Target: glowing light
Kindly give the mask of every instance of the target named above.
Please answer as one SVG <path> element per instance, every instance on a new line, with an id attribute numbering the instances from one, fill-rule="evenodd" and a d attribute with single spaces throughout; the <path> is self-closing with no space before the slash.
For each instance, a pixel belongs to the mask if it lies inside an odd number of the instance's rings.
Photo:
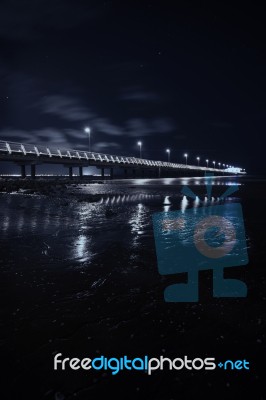
<path id="1" fill-rule="evenodd" d="M 142 142 L 140 141 L 138 141 L 137 144 L 139 147 L 139 152 L 140 160 L 142 157 L 141 151 L 142 147 Z"/>
<path id="2" fill-rule="evenodd" d="M 91 129 L 89 127 L 85 127 L 84 129 L 85 133 L 87 133 L 89 137 L 89 152 L 91 152 Z"/>

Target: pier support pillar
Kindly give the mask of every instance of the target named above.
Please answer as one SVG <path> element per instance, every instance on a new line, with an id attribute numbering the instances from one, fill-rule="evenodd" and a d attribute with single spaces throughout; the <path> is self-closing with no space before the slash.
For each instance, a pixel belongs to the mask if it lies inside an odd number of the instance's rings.
<path id="1" fill-rule="evenodd" d="M 137 177 L 136 176 L 136 170 L 134 168 L 132 171 L 133 178 Z"/>
<path id="2" fill-rule="evenodd" d="M 73 179 L 73 167 L 69 167 L 69 178 L 72 179 Z"/>
<path id="3" fill-rule="evenodd" d="M 83 169 L 80 165 L 79 167 L 79 176 L 82 180 L 83 176 Z"/>
<path id="4" fill-rule="evenodd" d="M 31 166 L 31 178 L 34 179 L 35 179 L 36 175 L 36 166 L 37 165 L 33 164 Z"/>
<path id="5" fill-rule="evenodd" d="M 159 167 L 158 170 L 158 178 L 161 178 L 161 167 Z"/>
<path id="6" fill-rule="evenodd" d="M 110 168 L 110 179 L 113 179 L 113 168 Z"/>
<path id="7" fill-rule="evenodd" d="M 24 165 L 20 165 L 21 171 L 21 177 L 24 178 L 26 177 L 26 166 Z"/>
<path id="8" fill-rule="evenodd" d="M 101 168 L 101 177 L 104 178 L 105 177 L 105 173 L 104 168 Z M 110 175 L 111 175 L 111 174 L 110 173 Z"/>
<path id="9" fill-rule="evenodd" d="M 126 169 L 124 169 L 124 175 L 126 179 L 128 176 L 128 170 Z"/>

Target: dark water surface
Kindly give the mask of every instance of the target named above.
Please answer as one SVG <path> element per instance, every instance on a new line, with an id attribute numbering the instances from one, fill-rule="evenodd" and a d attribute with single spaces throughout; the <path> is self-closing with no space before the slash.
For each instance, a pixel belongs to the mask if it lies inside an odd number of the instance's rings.
<path id="1" fill-rule="evenodd" d="M 266 180 L 248 178 L 215 178 L 212 203 L 219 204 L 217 199 L 231 184 L 238 183 L 239 189 L 227 202 L 242 202 L 249 258 L 249 265 L 227 269 L 227 277 L 243 279 L 248 287 L 248 297 L 240 299 L 216 299 L 212 297 L 212 271 L 200 272 L 200 303 L 165 303 L 163 297 L 164 288 L 172 283 L 186 282 L 186 273 L 162 277 L 158 271 L 152 225 L 152 214 L 159 211 L 184 210 L 188 207 L 205 207 L 204 203 L 184 198 L 180 192 L 182 185 L 189 185 L 202 201 L 206 195 L 205 178 L 117 181 L 68 187 L 67 196 L 55 197 L 9 194 L 0 195 L 1 236 L 0 240 L 1 296 L 1 343 L 9 375 L 6 386 L 10 393 L 10 399 L 23 398 L 48 399 L 101 399 L 109 393 L 119 398 L 190 399 L 202 393 L 213 398 L 234 398 L 245 394 L 248 388 L 252 390 L 254 399 L 265 399 L 265 347 L 266 287 L 265 280 L 266 252 L 265 218 Z M 251 371 L 156 371 L 150 377 L 141 371 L 123 372 L 113 377 L 110 372 L 53 371 L 53 356 L 59 352 L 66 357 L 94 358 L 100 355 L 119 357 L 126 355 L 130 357 L 158 357 L 162 355 L 171 358 L 187 356 L 192 358 L 245 359 L 251 362 Z M 101 194 L 100 200 L 92 203 L 77 200 L 76 194 Z"/>

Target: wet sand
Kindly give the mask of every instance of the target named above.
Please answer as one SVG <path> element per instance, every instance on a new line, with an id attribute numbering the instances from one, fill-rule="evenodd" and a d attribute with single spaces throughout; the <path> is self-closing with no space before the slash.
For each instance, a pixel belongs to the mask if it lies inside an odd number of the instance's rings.
<path id="1" fill-rule="evenodd" d="M 13 192 L 8 188 L 0 195 L 1 233 L 1 254 L 2 346 L 9 375 L 10 398 L 61 399 L 76 399 L 103 398 L 112 392 L 118 398 L 190 399 L 202 393 L 208 398 L 237 398 L 252 389 L 254 399 L 264 399 L 265 321 L 266 286 L 265 282 L 266 240 L 264 229 L 266 220 L 264 202 L 266 195 L 264 179 L 247 178 L 239 180 L 232 178 L 216 178 L 213 193 L 216 198 L 233 182 L 240 183 L 239 191 L 227 201 L 242 202 L 250 263 L 245 267 L 229 268 L 225 276 L 242 279 L 248 285 L 248 297 L 241 299 L 213 299 L 212 294 L 212 271 L 200 272 L 200 303 L 164 303 L 163 290 L 170 283 L 186 282 L 186 274 L 161 276 L 158 271 L 151 217 L 154 212 L 180 209 L 182 205 L 181 186 L 188 184 L 202 199 L 206 193 L 204 178 L 149 180 L 133 180 L 88 184 L 59 183 L 55 190 L 47 191 L 47 186 L 23 187 L 24 192 L 15 187 Z M 124 356 L 141 357 L 147 354 L 151 357 L 211 357 L 218 359 L 249 359 L 252 371 L 156 371 L 151 377 L 141 371 L 119 373 L 113 377 L 110 372 L 53 371 L 53 356 L 59 352 L 68 357 Z M 189 199 L 188 207 L 193 207 L 193 201 Z"/>

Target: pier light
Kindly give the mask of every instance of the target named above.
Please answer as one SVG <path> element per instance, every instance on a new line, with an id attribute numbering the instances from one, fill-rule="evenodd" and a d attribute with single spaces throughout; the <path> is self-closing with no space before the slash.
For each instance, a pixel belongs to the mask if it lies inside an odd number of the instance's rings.
<path id="1" fill-rule="evenodd" d="M 170 149 L 166 149 L 166 151 L 168 155 L 168 162 L 170 162 Z"/>
<path id="2" fill-rule="evenodd" d="M 89 127 L 85 127 L 84 130 L 86 134 L 87 132 L 89 139 L 89 152 L 91 152 L 91 129 Z"/>
<path id="3" fill-rule="evenodd" d="M 142 143 L 143 142 L 139 141 L 137 143 L 139 147 L 139 151 L 140 159 L 142 158 L 142 153 L 141 155 L 142 147 Z"/>

